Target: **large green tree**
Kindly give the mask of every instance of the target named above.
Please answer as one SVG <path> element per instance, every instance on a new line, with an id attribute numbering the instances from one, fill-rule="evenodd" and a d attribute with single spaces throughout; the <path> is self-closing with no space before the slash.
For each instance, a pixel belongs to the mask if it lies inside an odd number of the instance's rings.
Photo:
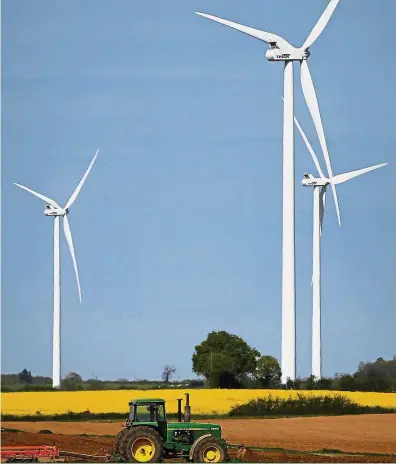
<path id="1" fill-rule="evenodd" d="M 205 377 L 208 381 L 211 387 L 236 388 L 241 385 L 241 380 L 245 374 L 254 374 L 256 367 L 256 359 L 261 355 L 256 349 L 251 347 L 239 336 L 223 331 L 214 331 L 209 333 L 206 339 L 195 347 L 195 351 L 192 357 L 193 369 L 194 372 Z"/>

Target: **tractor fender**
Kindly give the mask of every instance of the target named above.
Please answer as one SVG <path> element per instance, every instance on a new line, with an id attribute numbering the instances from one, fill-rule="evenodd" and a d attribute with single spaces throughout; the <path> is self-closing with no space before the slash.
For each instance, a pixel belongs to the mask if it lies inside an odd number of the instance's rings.
<path id="1" fill-rule="evenodd" d="M 189 459 L 192 460 L 194 451 L 198 443 L 200 442 L 204 439 L 208 437 L 212 437 L 212 435 L 210 434 L 205 434 L 201 436 L 193 443 L 193 444 L 190 450 L 189 455 Z"/>

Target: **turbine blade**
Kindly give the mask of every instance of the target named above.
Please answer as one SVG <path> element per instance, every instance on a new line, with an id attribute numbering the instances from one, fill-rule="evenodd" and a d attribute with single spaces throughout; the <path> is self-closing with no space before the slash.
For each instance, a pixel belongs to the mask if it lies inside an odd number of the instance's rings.
<path id="1" fill-rule="evenodd" d="M 294 116 L 294 121 L 310 153 L 316 168 L 321 178 L 325 178 L 320 166 L 319 161 L 308 140 L 300 125 L 295 117 Z"/>
<path id="2" fill-rule="evenodd" d="M 327 167 L 329 181 L 330 181 L 334 199 L 339 225 L 341 226 L 340 214 L 337 195 L 335 186 L 333 182 L 333 177 L 331 165 L 321 118 L 316 93 L 306 59 L 301 63 L 301 83 L 304 96 L 316 129 Z"/>
<path id="3" fill-rule="evenodd" d="M 321 189 L 319 196 L 319 206 L 320 226 L 320 236 L 322 233 L 323 222 L 325 209 L 326 195 L 326 186 L 323 186 Z"/>
<path id="4" fill-rule="evenodd" d="M 366 168 L 345 173 L 338 175 L 336 175 L 333 179 L 334 184 L 339 184 L 349 180 L 353 178 L 366 173 L 384 166 L 388 164 L 387 163 L 384 163 Z"/>
<path id="5" fill-rule="evenodd" d="M 81 303 L 82 301 L 80 284 L 78 270 L 75 255 L 73 243 L 70 226 L 67 216 L 66 214 L 64 217 L 63 215 L 63 221 L 64 231 L 69 248 L 71 255 L 75 272 L 77 283 L 80 302 Z"/>
<path id="6" fill-rule="evenodd" d="M 336 7 L 340 0 L 330 0 L 326 8 L 317 22 L 309 35 L 301 48 L 306 49 L 310 47 L 316 40 L 320 35 L 326 26 L 330 19 Z"/>
<path id="7" fill-rule="evenodd" d="M 73 193 L 67 202 L 65 206 L 65 209 L 69 208 L 74 202 L 76 199 L 93 165 L 95 161 L 99 151 L 99 149 L 98 149 L 95 154 L 95 155 L 90 164 L 83 177 Z"/>
<path id="8" fill-rule="evenodd" d="M 245 26 L 238 23 L 234 22 L 211 15 L 199 12 L 194 12 L 198 15 L 214 21 L 232 28 L 253 37 L 265 42 L 268 44 L 272 42 L 277 42 L 282 41 L 286 42 L 285 40 L 275 34 Z"/>
<path id="9" fill-rule="evenodd" d="M 60 206 L 53 200 L 45 196 L 26 187 L 20 184 L 16 183 L 13 184 L 29 192 L 37 197 L 41 199 L 45 202 L 48 203 L 57 208 L 60 208 Z"/>

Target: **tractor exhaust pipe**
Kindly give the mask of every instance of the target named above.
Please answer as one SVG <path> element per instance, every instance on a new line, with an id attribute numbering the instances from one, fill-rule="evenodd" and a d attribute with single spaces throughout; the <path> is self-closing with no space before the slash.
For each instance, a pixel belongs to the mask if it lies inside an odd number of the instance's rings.
<path id="1" fill-rule="evenodd" d="M 184 413 L 184 422 L 190 422 L 191 416 L 191 410 L 189 402 L 189 393 L 185 393 L 186 397 L 186 403 Z"/>
<path id="2" fill-rule="evenodd" d="M 178 401 L 178 405 L 177 418 L 178 422 L 182 422 L 182 407 L 181 402 L 182 404 L 182 398 L 178 398 L 177 401 Z"/>

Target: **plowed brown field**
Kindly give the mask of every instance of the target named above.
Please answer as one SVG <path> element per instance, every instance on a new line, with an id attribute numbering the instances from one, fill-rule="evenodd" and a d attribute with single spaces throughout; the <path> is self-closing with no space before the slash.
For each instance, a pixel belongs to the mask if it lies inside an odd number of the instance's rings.
<path id="1" fill-rule="evenodd" d="M 281 448 L 298 451 L 302 453 L 291 453 L 275 451 L 245 455 L 249 462 L 396 462 L 396 414 L 385 415 L 361 415 L 357 416 L 269 419 L 224 419 L 214 421 L 221 424 L 224 436 L 228 442 L 270 448 Z M 110 453 L 113 439 L 102 435 L 116 435 L 123 426 L 123 422 L 116 422 L 3 422 L 2 427 L 18 429 L 28 433 L 16 433 L 6 432 L 2 433 L 2 444 L 54 444 L 63 450 L 99 455 Z M 339 450 L 346 452 L 395 454 L 391 457 L 383 456 L 379 457 L 371 456 L 320 456 L 306 453 L 322 449 Z M 42 429 L 52 430 L 53 434 L 39 434 Z"/>

